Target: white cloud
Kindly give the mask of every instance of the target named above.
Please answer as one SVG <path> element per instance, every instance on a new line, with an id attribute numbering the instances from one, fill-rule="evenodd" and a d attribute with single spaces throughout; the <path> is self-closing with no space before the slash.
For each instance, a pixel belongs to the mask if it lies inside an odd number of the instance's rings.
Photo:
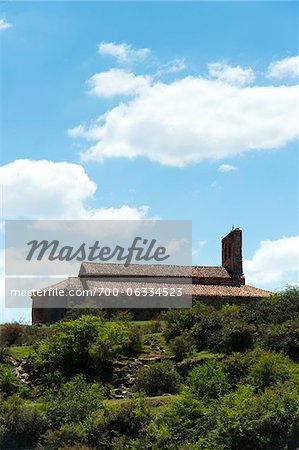
<path id="1" fill-rule="evenodd" d="M 259 247 L 253 256 L 251 260 L 244 260 L 244 268 L 247 283 L 250 284 L 265 285 L 274 284 L 278 287 L 282 287 L 289 282 L 298 283 L 298 278 L 299 240 L 299 236 L 292 236 L 290 237 L 286 237 L 276 240 L 266 240 L 261 242 Z"/>
<path id="2" fill-rule="evenodd" d="M 75 138 L 84 138 L 88 140 L 94 141 L 95 140 L 101 139 L 102 134 L 101 131 L 101 125 L 100 125 L 103 121 L 103 117 L 99 117 L 89 128 L 86 128 L 81 124 L 73 128 L 67 130 L 67 133 L 70 137 Z"/>
<path id="3" fill-rule="evenodd" d="M 289 57 L 278 61 L 272 62 L 269 66 L 267 76 L 270 78 L 277 79 L 281 79 L 289 77 L 290 78 L 294 78 L 298 79 L 299 71 L 299 56 L 292 56 L 294 57 Z"/>
<path id="4" fill-rule="evenodd" d="M 193 248 L 192 251 L 192 256 L 196 256 L 201 253 L 201 249 L 207 244 L 207 240 L 199 240 Z"/>
<path id="5" fill-rule="evenodd" d="M 243 68 L 240 66 L 231 66 L 226 64 L 222 62 L 216 62 L 210 63 L 208 65 L 209 76 L 227 84 L 238 85 L 242 86 L 243 85 L 252 83 L 254 81 L 255 77 L 253 70 L 250 68 Z"/>
<path id="6" fill-rule="evenodd" d="M 7 22 L 6 20 L 2 19 L 0 19 L 0 30 L 4 30 L 12 27 L 12 24 Z"/>
<path id="7" fill-rule="evenodd" d="M 89 93 L 96 96 L 105 97 L 112 97 L 116 95 L 136 95 L 150 85 L 151 79 L 149 76 L 135 75 L 135 74 L 122 69 L 117 69 L 115 68 L 108 71 L 95 74 L 88 81 Z"/>
<path id="8" fill-rule="evenodd" d="M 258 86 L 248 87 L 234 86 L 215 80 L 209 80 L 199 77 L 186 77 L 170 83 L 158 82 L 142 90 L 138 96 L 132 100 L 121 103 L 98 118 L 96 124 L 87 129 L 80 127 L 81 135 L 94 140 L 95 144 L 82 154 L 82 159 L 102 161 L 106 158 L 119 157 L 133 158 L 141 156 L 162 164 L 179 167 L 207 160 L 219 160 L 237 155 L 252 150 L 279 149 L 298 136 L 298 86 Z"/>
<path id="9" fill-rule="evenodd" d="M 135 208 L 125 205 L 118 208 L 89 208 L 85 206 L 85 201 L 92 200 L 97 188 L 96 183 L 91 180 L 81 165 L 65 162 L 55 162 L 43 160 L 36 161 L 25 159 L 16 161 L 0 167 L 0 176 L 2 181 L 3 197 L 3 213 L 4 217 L 12 219 L 16 218 L 43 219 L 106 219 L 122 219 L 135 220 L 147 218 L 148 207 L 144 206 Z"/>
<path id="10" fill-rule="evenodd" d="M 82 136 L 84 133 L 84 127 L 81 125 L 78 126 L 71 129 L 67 130 L 67 134 L 71 137 L 76 138 Z"/>
<path id="11" fill-rule="evenodd" d="M 157 75 L 160 76 L 164 74 L 171 73 L 175 73 L 184 70 L 186 67 L 185 60 L 182 58 L 175 58 L 175 59 L 161 66 L 157 72 Z"/>
<path id="12" fill-rule="evenodd" d="M 148 48 L 136 49 L 131 45 L 125 43 L 117 44 L 110 42 L 101 42 L 98 46 L 98 52 L 102 55 L 106 55 L 115 57 L 119 63 L 127 64 L 133 62 L 137 60 L 143 60 L 149 55 L 150 51 Z"/>
<path id="13" fill-rule="evenodd" d="M 238 170 L 238 167 L 233 165 L 225 164 L 221 164 L 223 165 L 220 165 L 218 170 L 223 173 L 230 172 L 230 171 L 234 171 Z"/>

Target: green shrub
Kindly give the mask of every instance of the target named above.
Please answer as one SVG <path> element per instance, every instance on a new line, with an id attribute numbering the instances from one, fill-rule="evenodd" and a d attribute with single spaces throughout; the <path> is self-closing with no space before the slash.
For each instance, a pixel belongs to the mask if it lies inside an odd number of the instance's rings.
<path id="1" fill-rule="evenodd" d="M 250 371 L 250 367 L 255 359 L 255 357 L 252 352 L 245 353 L 241 353 L 233 353 L 226 358 L 222 362 L 222 366 L 223 370 L 227 377 L 229 383 L 233 386 L 235 386 L 240 383 L 247 383 L 248 378 Z"/>
<path id="2" fill-rule="evenodd" d="M 1 345 L 5 346 L 9 346 L 17 344 L 19 345 L 23 330 L 23 326 L 19 323 L 15 322 L 11 323 L 7 323 L 0 326 L 0 337 Z"/>
<path id="3" fill-rule="evenodd" d="M 220 312 L 213 309 L 204 309 L 204 313 L 199 321 L 195 323 L 191 330 L 191 336 L 195 343 L 197 349 L 202 350 L 206 348 L 216 348 L 219 344 L 221 340 L 221 336 L 223 324 Z"/>
<path id="4" fill-rule="evenodd" d="M 110 321 L 113 321 L 132 322 L 133 318 L 133 314 L 131 312 L 124 310 L 119 310 L 116 312 L 111 316 Z"/>
<path id="5" fill-rule="evenodd" d="M 5 364 L 0 364 L 0 394 L 2 398 L 7 398 L 7 397 L 17 393 L 23 397 L 29 397 L 30 393 L 30 389 L 22 382 L 19 379 L 13 368 L 9 366 L 3 365 Z"/>
<path id="6" fill-rule="evenodd" d="M 185 332 L 185 334 L 178 336 L 177 336 L 169 342 L 169 347 L 174 356 L 176 361 L 181 361 L 186 355 L 192 351 L 193 347 L 193 343 L 190 337 Z"/>
<path id="7" fill-rule="evenodd" d="M 203 365 L 199 365 L 197 366 L 189 372 L 187 380 L 188 391 L 197 399 L 204 399 L 208 401 L 216 399 L 222 396 L 227 393 L 230 389 L 230 385 L 227 380 L 227 378 L 219 364 L 215 361 L 209 361 Z"/>
<path id="8" fill-rule="evenodd" d="M 164 332 L 166 340 L 168 341 L 181 334 L 186 330 L 190 330 L 194 324 L 200 320 L 202 316 L 202 313 L 206 308 L 214 310 L 215 309 L 211 307 L 207 307 L 200 302 L 196 301 L 192 308 L 184 310 L 178 310 L 172 309 L 168 311 L 164 314 L 165 324 L 165 328 Z"/>
<path id="9" fill-rule="evenodd" d="M 4 346 L 0 344 L 0 364 L 2 364 L 6 363 L 10 352 L 9 348 Z"/>
<path id="10" fill-rule="evenodd" d="M 46 339 L 40 342 L 35 356 L 32 357 L 32 364 L 37 376 L 41 376 L 45 380 L 50 373 L 60 372 L 64 377 L 69 378 L 78 373 L 82 373 L 92 379 L 97 378 L 103 381 L 109 381 L 112 375 L 112 365 L 114 357 L 119 353 L 125 351 L 126 347 L 130 344 L 129 329 L 128 325 L 122 322 L 103 322 L 100 317 L 92 316 L 83 316 L 78 319 L 71 321 L 60 322 L 55 327 L 55 333 L 50 339 Z"/>
<path id="11" fill-rule="evenodd" d="M 231 305 L 230 304 L 226 304 L 222 306 L 220 311 L 221 315 L 221 316 L 225 322 L 227 322 L 239 319 L 240 317 L 240 306 L 239 306 L 235 304 Z"/>
<path id="12" fill-rule="evenodd" d="M 68 309 L 68 310 L 63 318 L 63 321 L 71 321 L 79 319 L 83 316 L 93 316 L 101 318 L 101 320 L 105 320 L 105 313 L 102 309 L 96 308 L 70 308 L 72 309 Z"/>
<path id="13" fill-rule="evenodd" d="M 168 393 L 175 394 L 179 391 L 180 385 L 180 378 L 177 372 L 173 363 L 169 361 L 160 361 L 162 362 L 153 363 L 146 367 L 142 367 L 137 371 L 136 376 L 136 384 L 139 391 L 144 391 L 147 395 L 152 396 L 162 395 L 164 393 Z"/>
<path id="14" fill-rule="evenodd" d="M 57 388 L 48 390 L 43 397 L 43 400 L 48 420 L 53 427 L 56 427 L 66 423 L 79 422 L 85 419 L 95 410 L 102 408 L 103 402 L 103 388 L 97 383 L 87 383 L 83 375 L 77 375 L 72 379 L 65 383 L 58 389 Z"/>
<path id="15" fill-rule="evenodd" d="M 247 323 L 242 320 L 235 320 L 227 323 L 224 327 L 222 333 L 221 345 L 224 351 L 229 353 L 234 352 L 240 352 L 244 351 L 252 346 L 254 341 L 254 334 L 256 330 L 255 326 Z"/>
<path id="16" fill-rule="evenodd" d="M 63 447 L 63 449 L 70 448 L 83 449 L 90 449 L 82 443 L 85 439 L 85 432 L 84 428 L 81 423 L 75 424 L 74 423 L 68 424 L 69 423 L 63 425 L 58 429 L 49 429 L 41 436 L 41 440 L 47 449 L 51 450 L 55 450 L 59 449 Z"/>
<path id="17" fill-rule="evenodd" d="M 295 361 L 299 359 L 299 320 L 298 318 L 295 320 L 291 320 L 286 322 L 282 324 L 274 324 L 268 325 L 261 327 L 260 334 L 262 346 L 267 349 L 272 351 L 281 352 L 288 356 Z"/>
<path id="18" fill-rule="evenodd" d="M 292 320 L 299 316 L 299 287 L 288 287 L 285 291 L 260 301 L 240 306 L 240 315 L 245 321 L 255 325 L 268 324 L 277 324 Z"/>
<path id="19" fill-rule="evenodd" d="M 12 395 L 6 403 L 6 409 L 5 414 L 2 418 L 2 442 L 3 448 L 32 448 L 31 446 L 37 443 L 40 436 L 49 427 L 42 406 L 38 403 L 33 404 L 32 402 L 29 403 L 25 401 L 17 395 Z M 14 443 L 13 446 L 5 447 L 10 442 Z"/>
<path id="20" fill-rule="evenodd" d="M 268 387 L 291 379 L 295 379 L 299 380 L 299 368 L 297 364 L 293 362 L 286 356 L 279 354 L 267 352 L 263 352 L 259 358 L 250 368 L 249 381 L 257 390 L 263 390 Z"/>
<path id="21" fill-rule="evenodd" d="M 139 354 L 142 350 L 142 345 L 141 334 L 138 326 L 130 326 L 128 334 L 128 342 L 124 345 L 124 349 L 123 349 L 126 354 L 129 355 L 133 356 Z"/>
<path id="22" fill-rule="evenodd" d="M 237 390 L 221 398 L 217 409 L 213 414 L 214 426 L 210 433 L 203 437 L 198 442 L 197 449 L 248 450 L 257 449 L 267 449 L 278 450 L 295 447 L 288 447 L 291 436 L 298 426 L 299 399 L 297 394 L 288 389 L 268 389 L 259 396 L 254 393 L 253 387 L 240 385 Z"/>

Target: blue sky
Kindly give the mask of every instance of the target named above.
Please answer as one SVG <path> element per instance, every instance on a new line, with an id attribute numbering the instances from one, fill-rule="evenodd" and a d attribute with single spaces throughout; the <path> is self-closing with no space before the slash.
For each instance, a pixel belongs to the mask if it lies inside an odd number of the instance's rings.
<path id="1" fill-rule="evenodd" d="M 63 218 L 61 211 L 69 201 L 82 210 L 101 215 L 124 213 L 124 205 L 129 216 L 168 219 L 191 219 L 193 223 L 194 264 L 220 265 L 220 241 L 233 224 L 244 230 L 243 251 L 250 283 L 273 290 L 298 281 L 295 250 L 298 232 L 298 143 L 294 136 L 294 90 L 298 80 L 294 74 L 292 58 L 298 56 L 298 6 L 296 2 L 144 3 L 2 3 L 1 18 L 13 26 L 1 29 L 2 61 L 2 90 L 3 170 L 7 180 L 4 191 L 4 213 L 7 218 Z M 42 160 L 75 164 L 82 167 L 83 175 L 72 165 L 63 180 L 44 164 L 38 164 Z M 52 178 L 55 186 L 50 194 L 45 186 L 35 190 L 34 178 L 39 171 Z M 182 97 L 187 109 L 185 124 L 177 99 Z M 35 160 L 36 164 L 25 163 L 27 176 L 17 174 L 25 168 L 16 160 Z M 76 183 L 76 192 L 60 197 Z M 102 43 L 115 45 L 110 49 L 97 47 Z M 139 128 L 129 123 L 135 118 L 141 122 Z M 96 74 L 104 74 L 93 82 L 87 82 Z M 88 156 L 88 149 L 95 146 L 93 157 Z M 111 93 L 111 85 L 118 86 L 119 92 Z M 200 100 L 192 102 L 198 88 Z M 70 209 L 68 218 L 75 218 L 74 211 Z M 161 127 L 155 115 L 162 115 Z M 90 187 L 90 181 L 96 184 L 97 190 Z M 82 175 L 82 193 L 78 185 Z M 161 110 L 158 102 L 161 89 Z M 96 138 L 90 139 L 89 133 L 95 134 Z M 122 50 L 123 59 L 116 55 Z M 106 113 L 99 123 L 96 119 Z M 116 118 L 106 115 L 115 112 Z M 6 198 L 10 205 L 6 212 Z"/>

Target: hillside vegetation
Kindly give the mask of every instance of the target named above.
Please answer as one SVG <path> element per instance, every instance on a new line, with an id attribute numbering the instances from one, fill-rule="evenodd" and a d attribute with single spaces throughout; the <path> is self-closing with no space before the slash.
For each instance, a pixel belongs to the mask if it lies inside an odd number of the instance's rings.
<path id="1" fill-rule="evenodd" d="M 152 321 L 134 322 L 129 313 L 119 312 L 109 319 L 99 310 L 73 310 L 60 322 L 39 327 L 13 323 L 1 325 L 0 372 L 0 447 L 4 449 L 187 450 L 225 450 L 266 449 L 271 450 L 296 449 L 299 445 L 299 288 L 288 288 L 282 293 L 258 302 L 240 306 L 226 305 L 219 310 L 196 301 L 192 309 L 184 310 L 169 310 Z"/>

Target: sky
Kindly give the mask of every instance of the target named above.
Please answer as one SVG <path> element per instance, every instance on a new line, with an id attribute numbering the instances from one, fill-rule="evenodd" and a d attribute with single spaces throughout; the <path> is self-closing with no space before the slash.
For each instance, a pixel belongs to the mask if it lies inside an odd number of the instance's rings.
<path id="1" fill-rule="evenodd" d="M 221 240 L 233 226 L 243 229 L 244 272 L 248 284 L 275 291 L 298 282 L 298 6 L 296 2 L 230 2 L 138 3 L 56 2 L 6 3 L 1 4 L 0 16 L 1 62 L 1 124 L 2 134 L 1 177 L 3 181 L 3 217 L 14 219 L 137 219 L 192 220 L 193 236 L 193 265 L 221 265 Z M 3 310 L 3 320 L 29 320 L 29 310 Z"/>

